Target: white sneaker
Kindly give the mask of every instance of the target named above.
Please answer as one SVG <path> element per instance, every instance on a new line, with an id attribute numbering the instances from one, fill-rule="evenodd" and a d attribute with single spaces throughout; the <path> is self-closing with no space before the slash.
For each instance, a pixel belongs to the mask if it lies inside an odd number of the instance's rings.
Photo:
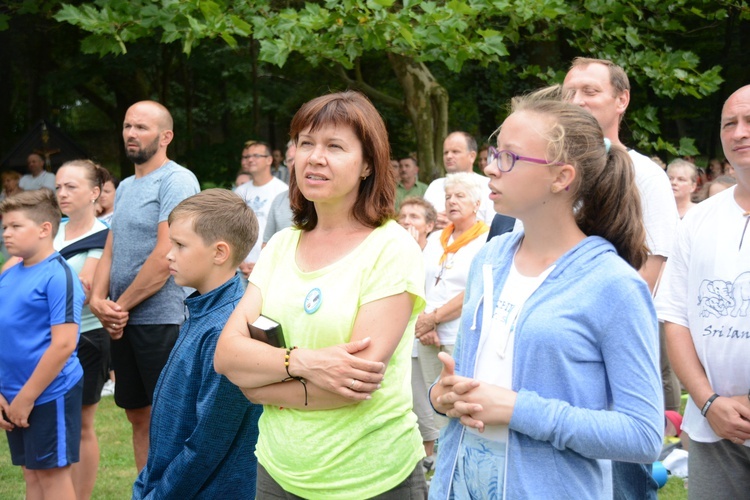
<path id="1" fill-rule="evenodd" d="M 107 380 L 104 385 L 102 389 L 101 396 L 104 397 L 108 396 L 112 396 L 114 395 L 115 383 L 111 380 Z"/>

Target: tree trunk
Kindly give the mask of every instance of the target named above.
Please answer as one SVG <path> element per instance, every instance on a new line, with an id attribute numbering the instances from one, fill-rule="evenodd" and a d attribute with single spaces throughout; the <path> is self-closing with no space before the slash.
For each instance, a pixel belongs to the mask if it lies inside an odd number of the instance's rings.
<path id="1" fill-rule="evenodd" d="M 259 44 L 255 39 L 251 39 L 251 64 L 252 100 L 252 125 L 253 139 L 260 136 L 260 110 L 258 84 L 258 64 Z"/>
<path id="2" fill-rule="evenodd" d="M 406 110 L 415 129 L 418 147 L 418 161 L 420 168 L 420 178 L 427 183 L 443 175 L 442 150 L 442 144 L 448 133 L 448 109 L 449 97 L 447 91 L 439 84 L 425 64 L 403 56 L 389 53 L 388 56 L 395 74 L 404 92 Z"/>

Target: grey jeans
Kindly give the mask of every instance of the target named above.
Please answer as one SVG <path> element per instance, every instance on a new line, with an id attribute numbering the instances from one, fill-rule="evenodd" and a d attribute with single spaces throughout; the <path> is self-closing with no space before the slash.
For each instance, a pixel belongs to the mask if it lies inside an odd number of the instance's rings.
<path id="1" fill-rule="evenodd" d="M 727 440 L 722 440 L 712 443 L 703 443 L 690 439 L 688 461 L 689 480 L 688 495 L 688 500 L 733 500 L 743 498 L 747 498 L 750 491 L 750 447 L 733 443 Z"/>

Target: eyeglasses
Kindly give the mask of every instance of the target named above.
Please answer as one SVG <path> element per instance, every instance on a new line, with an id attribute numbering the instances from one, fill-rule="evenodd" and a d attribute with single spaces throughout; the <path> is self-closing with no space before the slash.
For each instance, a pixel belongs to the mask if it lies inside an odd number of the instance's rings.
<path id="1" fill-rule="evenodd" d="M 244 160 L 253 159 L 258 159 L 268 157 L 272 155 L 252 154 L 248 154 L 250 155 L 243 155 L 240 157 Z"/>
<path id="2" fill-rule="evenodd" d="M 545 159 L 520 156 L 508 150 L 498 150 L 491 146 L 488 147 L 488 165 L 491 164 L 497 160 L 498 169 L 502 172 L 510 172 L 514 167 L 516 162 L 519 160 L 545 165 L 554 165 L 558 166 L 564 164 L 558 162 L 552 163 Z"/>

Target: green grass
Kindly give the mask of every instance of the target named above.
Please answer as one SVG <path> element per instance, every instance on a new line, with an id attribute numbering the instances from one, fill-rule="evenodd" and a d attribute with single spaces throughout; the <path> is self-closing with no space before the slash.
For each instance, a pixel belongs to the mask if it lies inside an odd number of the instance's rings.
<path id="1" fill-rule="evenodd" d="M 112 397 L 106 397 L 101 400 L 96 416 L 96 428 L 99 439 L 101 460 L 96 484 L 93 494 L 93 499 L 115 500 L 131 498 L 132 485 L 136 476 L 136 472 L 132 450 L 131 429 L 123 410 L 116 407 Z M 0 499 L 9 500 L 23 500 L 25 489 L 22 473 L 20 467 L 15 467 L 11 465 L 7 442 L 0 445 Z"/>
<path id="2" fill-rule="evenodd" d="M 680 478 L 670 476 L 666 485 L 658 491 L 658 496 L 659 500 L 682 500 L 687 499 L 687 489 L 685 488 L 684 481 Z"/>
<path id="3" fill-rule="evenodd" d="M 131 431 L 123 410 L 116 407 L 112 397 L 103 397 L 96 414 L 96 427 L 99 440 L 101 455 L 100 467 L 93 495 L 93 499 L 113 500 L 130 499 L 132 484 L 135 479 L 136 473 L 132 451 Z M 23 500 L 25 489 L 21 469 L 11 465 L 7 444 L 1 444 L 0 449 L 0 500 Z M 681 479 L 671 476 L 668 482 L 659 492 L 659 500 L 682 500 L 687 498 L 687 492 Z"/>

